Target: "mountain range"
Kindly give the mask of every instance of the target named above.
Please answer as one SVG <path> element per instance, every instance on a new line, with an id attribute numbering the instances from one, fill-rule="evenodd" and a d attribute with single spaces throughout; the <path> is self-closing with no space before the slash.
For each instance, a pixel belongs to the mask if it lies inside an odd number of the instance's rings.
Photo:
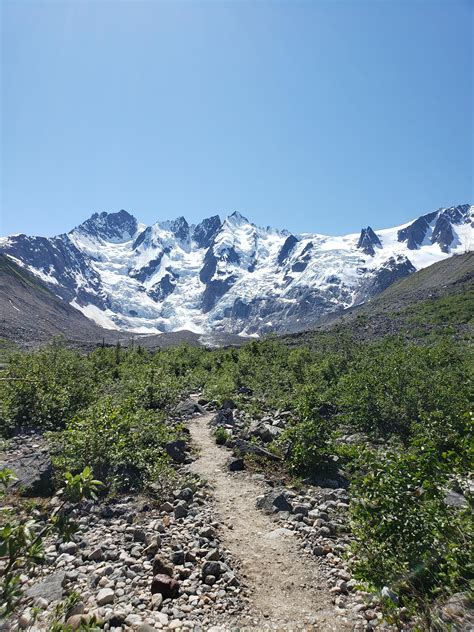
<path id="1" fill-rule="evenodd" d="M 360 233 L 333 237 L 315 233 L 293 234 L 285 230 L 258 227 L 236 211 L 223 220 L 217 215 L 191 226 L 183 217 L 146 226 L 125 210 L 114 213 L 96 213 L 68 233 L 49 238 L 21 234 L 0 238 L 0 251 L 15 263 L 30 272 L 59 299 L 75 308 L 103 328 L 149 334 L 186 330 L 197 333 L 218 332 L 255 336 L 271 332 L 294 331 L 310 327 L 329 315 L 368 301 L 395 281 L 452 255 L 463 253 L 472 249 L 474 206 L 463 204 L 427 213 L 408 223 L 394 228 L 374 230 L 368 225 Z"/>

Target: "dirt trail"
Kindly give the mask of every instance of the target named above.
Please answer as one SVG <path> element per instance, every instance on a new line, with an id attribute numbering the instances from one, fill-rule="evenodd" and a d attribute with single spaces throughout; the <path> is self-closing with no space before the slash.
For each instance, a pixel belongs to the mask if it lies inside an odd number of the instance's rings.
<path id="1" fill-rule="evenodd" d="M 206 414 L 190 420 L 189 426 L 193 443 L 199 449 L 199 457 L 190 468 L 210 484 L 215 501 L 216 519 L 224 523 L 221 536 L 224 545 L 240 565 L 240 576 L 246 586 L 249 603 L 250 617 L 243 616 L 231 624 L 253 629 L 314 630 L 346 632 L 354 627 L 333 607 L 327 586 L 318 576 L 318 568 L 298 552 L 297 544 L 291 531 L 279 528 L 278 523 L 255 507 L 256 498 L 267 490 L 245 472 L 232 474 L 225 470 L 229 452 L 226 448 L 217 446 L 208 425 L 212 415 Z"/>

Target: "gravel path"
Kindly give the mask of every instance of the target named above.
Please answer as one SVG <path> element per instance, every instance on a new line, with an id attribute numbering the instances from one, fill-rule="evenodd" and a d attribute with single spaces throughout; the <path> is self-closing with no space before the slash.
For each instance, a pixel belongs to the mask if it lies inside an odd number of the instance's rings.
<path id="1" fill-rule="evenodd" d="M 192 471 L 207 481 L 211 487 L 215 503 L 216 519 L 223 523 L 222 542 L 238 563 L 248 599 L 248 608 L 246 614 L 231 622 L 233 626 L 255 629 L 346 631 L 354 628 L 341 613 L 336 611 L 326 582 L 319 576 L 317 567 L 300 555 L 292 531 L 278 527 L 272 518 L 256 508 L 256 498 L 269 490 L 245 472 L 231 473 L 226 470 L 226 462 L 229 456 L 228 449 L 216 445 L 209 424 L 212 414 L 205 414 L 190 421 L 189 426 L 192 440 L 199 453 L 199 457 L 191 466 Z"/>

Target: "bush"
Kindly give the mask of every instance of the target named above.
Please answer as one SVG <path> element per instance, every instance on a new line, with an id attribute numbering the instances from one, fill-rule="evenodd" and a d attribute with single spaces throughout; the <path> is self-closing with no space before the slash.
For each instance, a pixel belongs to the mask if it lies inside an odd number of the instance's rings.
<path id="1" fill-rule="evenodd" d="M 214 435 L 216 443 L 216 444 L 221 445 L 225 445 L 230 437 L 230 435 L 224 428 L 220 427 L 215 430 Z"/>
<path id="2" fill-rule="evenodd" d="M 93 401 L 96 391 L 96 384 L 91 364 L 86 359 L 71 351 L 53 346 L 35 353 L 25 354 L 20 353 L 12 355 L 8 368 L 2 377 L 2 407 L 0 411 L 0 432 L 6 436 L 16 427 L 38 427 L 44 429 L 52 429 L 63 428 L 73 415 Z"/>
<path id="3" fill-rule="evenodd" d="M 63 432 L 50 434 L 55 466 L 60 472 L 65 470 L 78 471 L 87 464 L 93 469 L 94 475 L 115 488 L 122 489 L 141 488 L 146 484 L 171 475 L 171 470 L 165 447 L 167 442 L 178 437 L 178 430 L 169 428 L 153 411 L 134 410 L 126 404 L 117 405 L 111 398 L 105 398 L 74 418 Z"/>
<path id="4" fill-rule="evenodd" d="M 359 461 L 360 470 L 351 483 L 351 515 L 353 532 L 356 538 L 354 546 L 354 567 L 357 576 L 379 589 L 386 585 L 399 592 L 408 604 L 415 600 L 418 609 L 424 606 L 429 596 L 466 589 L 474 577 L 472 546 L 474 535 L 472 519 L 472 506 L 465 509 L 453 509 L 443 502 L 451 465 L 439 461 L 437 452 L 426 445 L 423 453 L 411 452 L 378 452 L 367 450 Z"/>

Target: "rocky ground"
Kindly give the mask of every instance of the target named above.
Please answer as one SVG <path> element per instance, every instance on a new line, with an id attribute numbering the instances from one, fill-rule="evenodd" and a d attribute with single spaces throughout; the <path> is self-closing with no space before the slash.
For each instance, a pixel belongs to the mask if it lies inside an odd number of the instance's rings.
<path id="1" fill-rule="evenodd" d="M 218 412 L 204 400 L 181 403 L 179 413 L 187 419 L 195 458 L 174 454 L 186 484 L 179 487 L 158 505 L 150 499 L 131 496 L 98 503 L 86 502 L 78 507 L 75 517 L 79 530 L 70 541 L 48 541 L 46 548 L 46 562 L 35 575 L 22 577 L 28 600 L 18 619 L 4 624 L 4 629 L 42 632 L 49 629 L 57 607 L 69 595 L 63 618 L 75 629 L 84 621 L 99 620 L 107 631 L 194 630 L 277 630 L 364 631 L 389 629 L 382 619 L 378 601 L 357 588 L 344 555 L 351 540 L 347 519 L 348 493 L 336 480 L 296 491 L 276 483 L 273 477 L 246 469 L 242 454 L 271 454 L 265 445 L 282 431 L 290 416 L 284 410 L 255 423 L 243 413 L 232 409 L 232 403 Z M 23 475 L 23 492 L 47 492 L 51 470 L 44 442 L 39 435 L 23 435 L 10 443 L 1 460 Z M 214 433 L 217 425 L 227 430 L 231 448 L 216 445 Z M 54 497 L 52 507 L 60 500 Z M 181 447 L 172 445 L 171 452 Z"/>

